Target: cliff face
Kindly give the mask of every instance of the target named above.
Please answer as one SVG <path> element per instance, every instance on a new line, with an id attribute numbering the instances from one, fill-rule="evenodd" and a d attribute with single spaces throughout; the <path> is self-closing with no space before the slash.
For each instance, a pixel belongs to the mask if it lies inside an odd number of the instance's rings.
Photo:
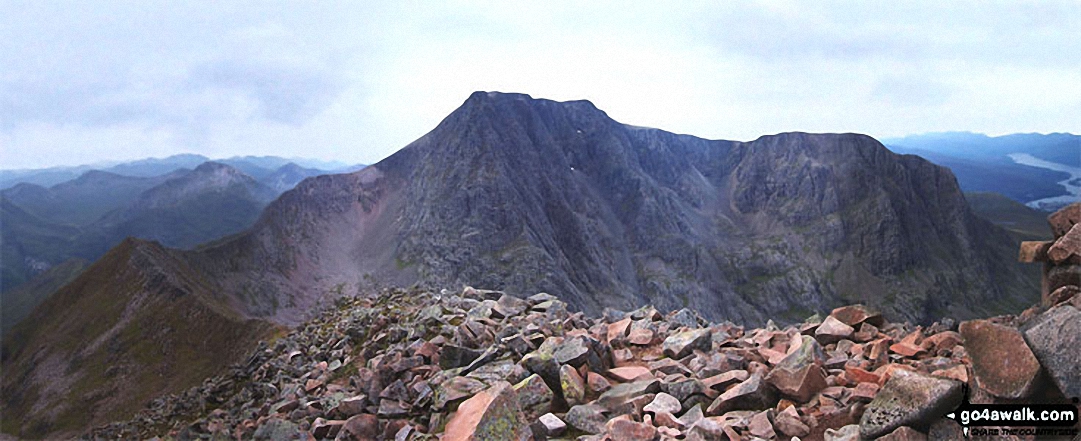
<path id="1" fill-rule="evenodd" d="M 627 309 L 649 302 L 663 309 L 693 307 L 709 317 L 760 323 L 769 318 L 790 321 L 852 301 L 869 303 L 895 318 L 922 321 L 944 314 L 965 317 L 1019 309 L 1032 302 L 1035 282 L 1013 263 L 1012 243 L 1003 231 L 971 215 L 950 171 L 913 156 L 898 156 L 864 135 L 785 133 L 747 142 L 713 141 L 620 124 L 586 101 L 557 103 L 521 95 L 477 92 L 430 133 L 378 164 L 356 173 L 309 179 L 271 205 L 249 234 L 192 256 L 205 269 L 225 281 L 238 307 L 249 314 L 294 323 L 324 296 L 352 293 L 376 283 L 473 284 L 520 292 L 548 291 L 589 312 L 608 307 Z"/>

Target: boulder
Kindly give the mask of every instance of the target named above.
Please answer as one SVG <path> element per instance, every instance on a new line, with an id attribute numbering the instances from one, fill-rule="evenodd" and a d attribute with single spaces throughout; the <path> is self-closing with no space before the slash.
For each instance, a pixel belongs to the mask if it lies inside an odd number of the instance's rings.
<path id="1" fill-rule="evenodd" d="M 1055 384 L 1066 397 L 1081 397 L 1081 311 L 1068 304 L 1064 304 L 1052 308 L 1029 323 L 1023 335 L 1035 356 L 1046 370 Z"/>
<path id="2" fill-rule="evenodd" d="M 571 405 L 584 403 L 586 398 L 586 387 L 583 380 L 578 371 L 569 365 L 562 365 L 560 368 L 560 383 L 565 400 Z"/>
<path id="3" fill-rule="evenodd" d="M 662 346 L 665 355 L 674 359 L 681 359 L 687 356 L 694 350 L 708 351 L 711 347 L 712 341 L 712 332 L 708 329 L 698 329 L 674 334 L 665 339 Z"/>
<path id="4" fill-rule="evenodd" d="M 1066 261 L 1073 256 L 1081 256 L 1081 224 L 1075 224 L 1066 234 L 1056 240 L 1054 244 L 1048 249 L 1047 254 L 1048 259 L 1054 263 L 1061 263 Z"/>
<path id="5" fill-rule="evenodd" d="M 826 375 L 822 368 L 817 364 L 809 364 L 794 370 L 782 367 L 778 367 L 772 370 L 765 378 L 767 382 L 779 391 L 781 395 L 791 398 L 800 403 L 804 403 L 810 400 L 814 395 L 827 386 Z"/>
<path id="6" fill-rule="evenodd" d="M 545 436 L 555 437 L 561 435 L 565 432 L 567 426 L 565 422 L 558 417 L 551 413 L 546 413 L 539 418 L 538 420 L 545 430 Z"/>
<path id="7" fill-rule="evenodd" d="M 566 414 L 564 418 L 567 424 L 583 432 L 594 434 L 598 434 L 605 431 L 605 425 L 608 419 L 605 414 L 606 410 L 601 406 L 594 404 L 572 406 Z"/>
<path id="8" fill-rule="evenodd" d="M 861 304 L 857 304 L 839 307 L 830 312 L 830 316 L 843 323 L 854 328 L 863 323 L 867 323 L 876 327 L 880 326 L 885 322 L 882 316 L 879 312 Z"/>
<path id="9" fill-rule="evenodd" d="M 853 327 L 842 322 L 832 316 L 828 316 L 817 328 L 815 332 L 815 339 L 822 344 L 828 344 L 835 343 L 843 339 L 847 339 L 852 336 L 855 330 Z"/>
<path id="10" fill-rule="evenodd" d="M 541 377 L 537 374 L 533 374 L 513 386 L 518 398 L 519 405 L 523 412 L 528 416 L 537 416 L 547 413 L 551 410 L 551 406 L 554 394 Z"/>
<path id="11" fill-rule="evenodd" d="M 462 403 L 448 422 L 442 438 L 443 441 L 469 441 L 528 440 L 531 436 L 527 421 L 518 404 L 519 400 L 512 386 L 506 382 L 499 382 Z"/>
<path id="12" fill-rule="evenodd" d="M 1048 260 L 1048 251 L 1054 243 L 1054 241 L 1024 241 L 1020 243 L 1018 261 L 1023 263 L 1044 262 Z"/>
<path id="13" fill-rule="evenodd" d="M 1020 331 L 1014 328 L 994 323 L 987 320 L 973 320 L 961 323 L 959 330 L 972 363 L 974 374 L 980 387 L 992 394 L 1001 398 L 1016 399 L 1028 396 L 1033 390 L 1040 368 L 1039 362 L 1026 343 Z"/>
<path id="14" fill-rule="evenodd" d="M 891 432 L 901 426 L 927 427 L 933 422 L 958 406 L 961 402 L 963 394 L 961 383 L 953 380 L 937 378 L 901 369 L 895 371 L 866 408 L 859 424 L 859 435 L 868 439 L 873 439 Z"/>
<path id="15" fill-rule="evenodd" d="M 776 404 L 776 393 L 772 386 L 765 382 L 761 373 L 754 373 L 746 380 L 728 390 L 710 404 L 706 411 L 709 416 L 720 415 L 732 410 L 759 410 L 771 408 Z"/>
<path id="16" fill-rule="evenodd" d="M 681 402 L 675 397 L 666 393 L 662 392 L 657 394 L 651 402 L 643 408 L 644 411 L 656 413 L 664 412 L 675 415 L 681 410 Z"/>
<path id="17" fill-rule="evenodd" d="M 1081 221 L 1081 202 L 1076 202 L 1061 209 L 1052 214 L 1048 218 L 1048 223 L 1055 238 L 1063 237 L 1073 226 Z"/>

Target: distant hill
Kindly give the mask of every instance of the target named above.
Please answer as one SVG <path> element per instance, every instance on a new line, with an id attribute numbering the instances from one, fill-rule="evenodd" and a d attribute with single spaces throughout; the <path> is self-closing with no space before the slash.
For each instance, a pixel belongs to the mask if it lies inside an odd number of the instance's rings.
<path id="1" fill-rule="evenodd" d="M 1042 199 L 1068 195 L 1068 190 L 1059 183 L 1071 177 L 1066 173 L 1016 163 L 1007 155 L 1015 153 L 1024 153 L 1040 159 L 1073 167 L 1081 167 L 1081 136 L 1066 133 L 1038 134 L 1017 134 L 995 137 L 966 132 L 949 132 L 907 136 L 902 138 L 883 139 L 883 143 L 894 152 L 918 155 L 951 169 L 957 178 L 962 189 L 967 192 L 990 192 L 1002 194 L 1023 204 Z"/>
<path id="2" fill-rule="evenodd" d="M 974 192 L 964 194 L 974 213 L 1006 229 L 1016 236 L 1019 241 L 1052 240 L 1053 238 L 1047 219 L 1048 213 L 1033 209 L 1007 197 L 996 193 Z"/>
<path id="3" fill-rule="evenodd" d="M 212 159 L 205 156 L 192 154 L 181 154 L 162 158 L 150 158 L 133 161 L 38 169 L 0 170 L 0 189 L 5 189 L 21 183 L 33 184 L 44 187 L 49 187 L 78 178 L 88 171 L 95 170 L 130 177 L 146 177 L 159 176 L 183 169 L 192 169 Z M 328 161 L 306 158 L 285 158 L 273 156 L 239 156 L 215 161 L 233 166 L 258 180 L 289 163 L 294 163 L 306 168 L 317 169 L 327 173 L 338 173 L 354 171 L 356 166 L 337 161 Z"/>
<path id="4" fill-rule="evenodd" d="M 0 292 L 6 328 L 26 315 L 31 307 L 43 301 L 52 291 L 46 289 L 62 278 L 47 271 L 72 259 L 94 260 L 129 236 L 156 241 L 170 247 L 187 248 L 239 232 L 253 224 L 263 209 L 279 192 L 224 164 L 207 162 L 191 170 L 173 172 L 168 175 L 150 178 L 127 177 L 94 170 L 75 180 L 47 189 L 29 184 L 21 184 L 0 193 L 3 212 L 0 233 L 1 269 Z M 46 220 L 17 205 L 17 200 L 51 217 Z M 95 220 L 86 221 L 106 208 L 112 210 Z M 133 192 L 151 184 L 155 185 L 133 196 Z M 26 282 L 33 286 L 16 292 Z M 69 269 L 60 273 L 72 275 L 73 271 Z"/>

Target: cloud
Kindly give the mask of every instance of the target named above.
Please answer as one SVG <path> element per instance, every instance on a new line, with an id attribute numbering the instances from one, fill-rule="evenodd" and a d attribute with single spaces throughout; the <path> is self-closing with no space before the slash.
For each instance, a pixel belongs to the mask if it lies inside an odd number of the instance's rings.
<path id="1" fill-rule="evenodd" d="M 619 121 L 713 138 L 748 139 L 782 131 L 852 131 L 887 137 L 927 131 L 968 130 L 999 134 L 1013 132 L 1081 131 L 1074 116 L 1081 100 L 1081 39 L 1081 4 L 1069 1 L 1007 4 L 920 2 L 797 2 L 649 3 L 556 1 L 527 5 L 459 0 L 445 5 L 422 2 L 214 3 L 82 2 L 76 3 L 12 2 L 0 18 L 0 161 L 6 166 L 34 166 L 134 158 L 187 151 L 214 156 L 267 153 L 373 163 L 425 133 L 476 90 L 501 90 L 560 100 L 589 99 Z"/>

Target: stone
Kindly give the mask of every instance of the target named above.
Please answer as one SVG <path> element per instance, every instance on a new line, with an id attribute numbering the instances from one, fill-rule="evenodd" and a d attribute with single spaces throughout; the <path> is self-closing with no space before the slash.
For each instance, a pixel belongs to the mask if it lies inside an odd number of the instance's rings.
<path id="1" fill-rule="evenodd" d="M 754 436 L 765 439 L 776 439 L 776 433 L 769 417 L 770 411 L 766 410 L 755 414 L 750 420 L 748 426 L 749 433 Z"/>
<path id="2" fill-rule="evenodd" d="M 1044 272 L 1041 285 L 1041 297 L 1043 305 L 1050 304 L 1050 294 L 1064 286 L 1081 286 L 1081 265 L 1051 265 L 1045 264 Z"/>
<path id="3" fill-rule="evenodd" d="M 593 372 L 587 372 L 587 385 L 590 391 L 595 394 L 601 394 L 611 388 L 611 385 L 609 381 L 601 375 Z"/>
<path id="4" fill-rule="evenodd" d="M 624 339 L 628 334 L 632 320 L 628 317 L 608 325 L 607 330 L 607 340 L 610 342 Z"/>
<path id="5" fill-rule="evenodd" d="M 535 416 L 547 413 L 551 410 L 551 405 L 554 398 L 554 394 L 541 377 L 536 374 L 532 374 L 524 380 L 514 385 L 515 394 L 518 398 L 518 405 L 527 416 Z"/>
<path id="6" fill-rule="evenodd" d="M 959 333 L 952 331 L 945 331 L 926 337 L 920 345 L 923 348 L 933 353 L 937 353 L 943 350 L 949 350 L 957 345 L 962 343 L 963 339 Z"/>
<path id="7" fill-rule="evenodd" d="M 1068 398 L 1081 397 L 1081 311 L 1068 304 L 1064 304 L 1052 308 L 1029 323 L 1023 334 L 1024 339 L 1060 391 Z"/>
<path id="8" fill-rule="evenodd" d="M 587 336 L 576 336 L 564 340 L 553 352 L 553 356 L 557 363 L 562 364 L 568 364 L 575 367 L 579 367 L 587 363 L 592 367 L 599 363 L 599 358 L 594 349 L 596 342 L 591 338 Z"/>
<path id="9" fill-rule="evenodd" d="M 446 407 L 447 404 L 468 398 L 479 392 L 487 387 L 485 384 L 472 378 L 456 376 L 442 383 L 435 389 L 433 405 L 435 409 L 440 410 Z"/>
<path id="10" fill-rule="evenodd" d="M 877 383 L 871 382 L 860 382 L 853 390 L 850 397 L 853 400 L 860 402 L 868 403 L 872 401 L 880 389 L 880 387 Z"/>
<path id="11" fill-rule="evenodd" d="M 780 367 L 795 370 L 810 364 L 821 364 L 825 362 L 826 358 L 823 348 L 815 339 L 809 336 L 800 336 L 800 343 L 795 349 L 790 351 L 776 366 Z"/>
<path id="12" fill-rule="evenodd" d="M 1063 263 L 1072 256 L 1081 256 L 1081 224 L 1075 224 L 1066 234 L 1057 239 L 1053 245 L 1048 249 L 1047 256 L 1050 261 L 1054 263 Z"/>
<path id="13" fill-rule="evenodd" d="M 581 404 L 586 401 L 586 387 L 583 380 L 577 370 L 569 365 L 562 365 L 560 368 L 560 383 L 563 393 L 565 399 L 569 405 Z"/>
<path id="14" fill-rule="evenodd" d="M 302 433 L 301 429 L 293 422 L 277 418 L 271 418 L 263 423 L 254 433 L 252 436 L 254 440 L 266 440 L 271 441 L 295 439 L 300 437 Z"/>
<path id="15" fill-rule="evenodd" d="M 782 395 L 793 399 L 800 403 L 804 403 L 810 400 L 814 395 L 827 386 L 825 372 L 818 364 L 808 364 L 796 370 L 780 367 L 773 369 L 764 379 Z"/>
<path id="16" fill-rule="evenodd" d="M 341 429 L 345 425 L 345 420 L 326 420 L 322 418 L 318 418 L 312 423 L 311 430 L 312 434 L 316 439 L 331 438 L 336 437 Z"/>
<path id="17" fill-rule="evenodd" d="M 848 339 L 855 331 L 853 327 L 846 324 L 831 316 L 827 316 L 815 331 L 815 339 L 822 344 L 828 344 L 835 343 L 843 339 Z"/>
<path id="18" fill-rule="evenodd" d="M 651 424 L 637 422 L 627 419 L 616 419 L 609 424 L 607 428 L 609 436 L 616 440 L 652 440 L 656 435 L 656 428 Z"/>
<path id="19" fill-rule="evenodd" d="M 910 427 L 903 426 L 896 429 L 892 432 L 884 436 L 880 437 L 877 441 L 927 441 L 928 436 Z"/>
<path id="20" fill-rule="evenodd" d="M 1048 217 L 1048 223 L 1055 238 L 1059 238 L 1063 236 L 1078 223 L 1081 222 L 1081 202 L 1075 202 L 1055 212 Z"/>
<path id="21" fill-rule="evenodd" d="M 442 369 L 447 370 L 467 366 L 483 354 L 483 351 L 476 350 L 456 345 L 445 345 L 439 355 L 439 364 Z"/>
<path id="22" fill-rule="evenodd" d="M 728 390 L 710 404 L 706 411 L 709 416 L 720 415 L 732 410 L 759 410 L 771 408 L 776 403 L 775 392 L 772 386 L 765 382 L 761 373 L 754 373 L 746 380 Z"/>
<path id="23" fill-rule="evenodd" d="M 607 371 L 609 376 L 621 382 L 628 382 L 635 381 L 639 379 L 648 379 L 654 377 L 648 368 L 641 366 L 625 366 L 623 367 L 613 368 Z"/>
<path id="24" fill-rule="evenodd" d="M 937 370 L 931 373 L 932 375 L 937 377 L 953 379 L 963 383 L 968 383 L 969 381 L 968 368 L 964 365 L 958 365 L 951 368 Z"/>
<path id="25" fill-rule="evenodd" d="M 567 427 L 566 423 L 552 413 L 546 413 L 539 418 L 538 420 L 543 426 L 545 430 L 545 435 L 551 437 L 557 437 L 563 434 Z"/>
<path id="26" fill-rule="evenodd" d="M 727 386 L 745 381 L 749 378 L 749 373 L 745 370 L 732 370 L 705 379 L 701 381 L 707 388 L 711 388 L 719 391 L 723 391 L 727 389 Z"/>
<path id="27" fill-rule="evenodd" d="M 669 381 L 662 384 L 662 390 L 674 397 L 681 402 L 686 400 L 693 395 L 704 395 L 715 392 L 706 387 L 701 381 L 691 378 Z"/>
<path id="28" fill-rule="evenodd" d="M 961 402 L 963 394 L 961 383 L 953 380 L 937 378 L 905 370 L 895 370 L 889 379 L 866 408 L 859 423 L 859 435 L 868 439 L 873 439 L 888 433 L 902 426 L 927 426 L 935 420 L 958 406 Z"/>
<path id="29" fill-rule="evenodd" d="M 890 351 L 903 356 L 911 358 L 923 355 L 926 351 L 923 347 L 910 343 L 902 341 L 894 344 L 889 347 Z"/>
<path id="30" fill-rule="evenodd" d="M 1001 398 L 1016 399 L 1028 396 L 1033 390 L 1040 367 L 1039 362 L 1026 343 L 1021 333 L 1017 329 L 983 320 L 974 320 L 961 323 L 959 330 L 972 363 L 974 374 L 980 387 L 992 394 Z"/>
<path id="31" fill-rule="evenodd" d="M 877 383 L 881 380 L 880 376 L 872 372 L 869 372 L 861 368 L 854 366 L 846 366 L 844 368 L 846 378 L 857 383 L 866 382 Z"/>
<path id="32" fill-rule="evenodd" d="M 601 395 L 595 402 L 599 405 L 610 410 L 623 403 L 633 398 L 648 394 L 654 394 L 660 391 L 660 382 L 655 379 L 627 383 L 617 384 Z"/>
<path id="33" fill-rule="evenodd" d="M 695 328 L 699 326 L 699 320 L 697 314 L 687 308 L 683 308 L 671 315 L 667 320 L 676 327 Z"/>
<path id="34" fill-rule="evenodd" d="M 787 437 L 803 437 L 810 433 L 810 429 L 800 418 L 795 406 L 788 406 L 775 415 L 772 427 Z"/>
<path id="35" fill-rule="evenodd" d="M 654 413 L 663 412 L 674 414 L 679 413 L 681 406 L 680 400 L 669 394 L 662 392 L 656 394 L 653 400 L 642 409 L 646 412 L 650 412 Z"/>
<path id="36" fill-rule="evenodd" d="M 856 425 L 847 425 L 837 429 L 827 429 L 825 432 L 824 441 L 860 441 L 860 426 Z"/>
<path id="37" fill-rule="evenodd" d="M 362 413 L 367 403 L 367 397 L 364 395 L 360 395 L 342 399 L 333 409 L 331 413 L 346 418 Z"/>
<path id="38" fill-rule="evenodd" d="M 1045 306 L 1052 306 L 1069 301 L 1076 296 L 1081 295 L 1081 287 L 1070 285 L 1060 287 L 1048 295 L 1048 300 Z"/>
<path id="39" fill-rule="evenodd" d="M 698 329 L 674 334 L 665 339 L 662 346 L 665 355 L 674 359 L 681 359 L 687 356 L 694 350 L 708 351 L 711 347 L 712 343 L 711 333 L 709 329 Z"/>
<path id="40" fill-rule="evenodd" d="M 855 328 L 860 323 L 867 323 L 876 327 L 880 326 L 885 322 L 882 316 L 879 312 L 861 304 L 856 304 L 839 307 L 833 310 L 829 315 L 842 323 Z"/>
<path id="41" fill-rule="evenodd" d="M 1054 243 L 1054 241 L 1022 241 L 1019 248 L 1019 252 L 1018 261 L 1023 263 L 1044 262 L 1048 260 L 1048 251 Z"/>
<path id="42" fill-rule="evenodd" d="M 361 414 L 348 418 L 340 429 L 338 438 L 350 439 L 360 441 L 375 441 L 379 435 L 379 424 L 376 416 L 371 414 Z"/>
<path id="43" fill-rule="evenodd" d="M 462 403 L 448 422 L 442 438 L 443 441 L 465 441 L 528 440 L 531 436 L 527 421 L 518 404 L 519 400 L 512 386 L 506 382 L 499 382 Z"/>
<path id="44" fill-rule="evenodd" d="M 605 424 L 608 419 L 605 415 L 605 409 L 599 405 L 593 404 L 571 406 L 564 418 L 567 424 L 583 432 L 594 434 L 598 434 L 605 431 Z"/>
<path id="45" fill-rule="evenodd" d="M 648 345 L 652 343 L 654 337 L 654 333 L 652 330 L 645 328 L 631 329 L 628 339 L 628 342 L 635 345 Z"/>

